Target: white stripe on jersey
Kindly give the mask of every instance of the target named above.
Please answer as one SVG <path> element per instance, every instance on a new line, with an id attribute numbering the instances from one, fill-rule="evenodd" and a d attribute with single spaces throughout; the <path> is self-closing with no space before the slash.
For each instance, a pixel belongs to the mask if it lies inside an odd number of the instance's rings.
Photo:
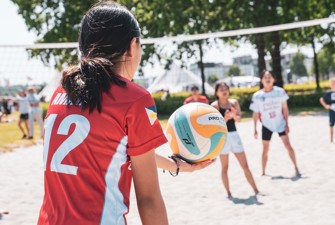
<path id="1" fill-rule="evenodd" d="M 126 213 L 128 209 L 124 203 L 124 199 L 122 194 L 119 189 L 118 184 L 120 179 L 121 173 L 121 166 L 126 162 L 127 158 L 127 153 L 126 153 L 128 141 L 128 137 L 124 136 L 121 140 L 116 150 L 116 152 L 113 156 L 111 161 L 109 165 L 105 176 L 106 188 L 105 198 L 104 203 L 102 215 L 100 225 L 125 225 L 124 213 Z"/>

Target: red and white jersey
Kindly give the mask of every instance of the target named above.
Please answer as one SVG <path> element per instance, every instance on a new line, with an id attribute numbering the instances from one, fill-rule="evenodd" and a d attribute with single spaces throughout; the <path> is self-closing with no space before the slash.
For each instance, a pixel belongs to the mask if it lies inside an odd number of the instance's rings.
<path id="1" fill-rule="evenodd" d="M 53 94 L 45 121 L 44 151 L 43 155 L 45 184 L 45 194 L 38 221 L 38 225 L 82 225 L 127 224 L 125 217 L 129 208 L 129 199 L 132 176 L 130 157 L 142 154 L 163 144 L 167 141 L 157 118 L 155 103 L 151 96 L 146 90 L 134 83 L 122 78 L 127 83 L 127 87 L 120 87 L 112 84 L 109 94 L 104 93 L 102 99 L 102 113 L 95 110 L 90 114 L 87 110 L 81 111 L 79 106 L 68 104 L 66 92 L 60 86 Z"/>
<path id="2" fill-rule="evenodd" d="M 264 92 L 262 89 L 253 94 L 252 100 L 250 106 L 250 110 L 260 113 L 260 118 L 262 122 L 263 126 L 264 126 L 273 132 L 281 132 L 285 131 L 286 123 L 283 116 L 282 109 L 283 103 L 289 99 L 289 97 L 283 88 L 278 87 L 274 86 L 270 92 Z"/>

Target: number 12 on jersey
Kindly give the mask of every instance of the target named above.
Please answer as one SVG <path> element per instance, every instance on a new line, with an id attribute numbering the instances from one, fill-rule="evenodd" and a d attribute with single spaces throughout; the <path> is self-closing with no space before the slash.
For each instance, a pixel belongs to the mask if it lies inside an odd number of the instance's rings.
<path id="1" fill-rule="evenodd" d="M 74 165 L 70 165 L 62 164 L 63 159 L 74 149 L 85 140 L 89 133 L 90 129 L 90 124 L 87 118 L 81 115 L 76 114 L 72 114 L 65 117 L 61 122 L 57 130 L 57 135 L 68 135 L 71 125 L 75 123 L 75 129 L 70 136 L 67 137 L 60 145 L 57 149 L 52 156 L 50 164 L 50 170 L 54 172 L 63 173 L 73 175 L 77 175 L 78 167 Z M 55 121 L 57 117 L 57 114 L 50 114 L 45 120 L 45 131 L 44 140 L 43 159 L 44 169 L 46 171 L 49 152 L 51 134 L 54 129 Z"/>

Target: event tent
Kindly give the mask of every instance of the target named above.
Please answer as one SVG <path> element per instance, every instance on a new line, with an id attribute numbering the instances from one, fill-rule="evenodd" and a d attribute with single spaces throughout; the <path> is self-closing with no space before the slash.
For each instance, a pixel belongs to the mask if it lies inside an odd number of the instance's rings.
<path id="1" fill-rule="evenodd" d="M 162 91 L 162 90 L 167 91 L 167 90 L 171 93 L 175 93 L 187 91 L 190 91 L 191 87 L 195 85 L 199 87 L 199 90 L 201 90 L 201 78 L 196 75 L 190 71 L 183 68 L 181 68 L 177 65 L 173 64 L 174 65 L 171 65 L 169 70 L 164 73 L 156 78 L 153 82 L 148 88 L 147 90 L 151 93 Z M 205 85 L 206 94 L 213 95 L 214 93 L 214 88 L 212 87 L 206 82 Z"/>

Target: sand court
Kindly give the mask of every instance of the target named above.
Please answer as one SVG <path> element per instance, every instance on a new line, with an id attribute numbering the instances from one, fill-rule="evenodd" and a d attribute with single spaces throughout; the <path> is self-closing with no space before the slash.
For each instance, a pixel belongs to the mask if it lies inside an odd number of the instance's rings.
<path id="1" fill-rule="evenodd" d="M 267 170 L 268 176 L 261 176 L 261 155 L 262 151 L 261 140 L 253 139 L 253 121 L 237 123 L 237 127 L 246 151 L 249 166 L 254 176 L 258 188 L 265 196 L 253 196 L 253 192 L 246 180 L 242 170 L 234 156 L 230 155 L 229 175 L 231 188 L 233 196 L 231 200 L 227 199 L 220 175 L 221 166 L 219 160 L 204 170 L 191 173 L 182 173 L 173 178 L 168 172 L 159 171 L 160 186 L 168 212 L 169 220 L 171 225 L 194 225 L 253 224 L 257 225 L 316 224 L 328 225 L 335 224 L 335 162 L 335 144 L 329 142 L 328 116 L 324 115 L 316 115 L 314 116 L 293 116 L 289 117 L 290 129 L 290 140 L 296 153 L 298 165 L 302 174 L 302 178 L 294 177 L 294 169 L 287 152 L 277 134 L 273 135 L 270 148 Z M 18 149 L 12 152 L 0 155 L 0 211 L 9 211 L 10 215 L 3 215 L 0 221 L 0 225 L 25 225 L 36 224 L 43 195 L 43 186 L 42 145 L 38 144 L 28 148 Z M 140 221 L 136 206 L 136 201 L 132 190 L 130 212 L 127 217 L 129 225 L 139 225 Z M 164 145 L 157 150 L 160 154 L 169 155 L 168 145 Z M 260 123 L 257 131 L 261 132 Z"/>

